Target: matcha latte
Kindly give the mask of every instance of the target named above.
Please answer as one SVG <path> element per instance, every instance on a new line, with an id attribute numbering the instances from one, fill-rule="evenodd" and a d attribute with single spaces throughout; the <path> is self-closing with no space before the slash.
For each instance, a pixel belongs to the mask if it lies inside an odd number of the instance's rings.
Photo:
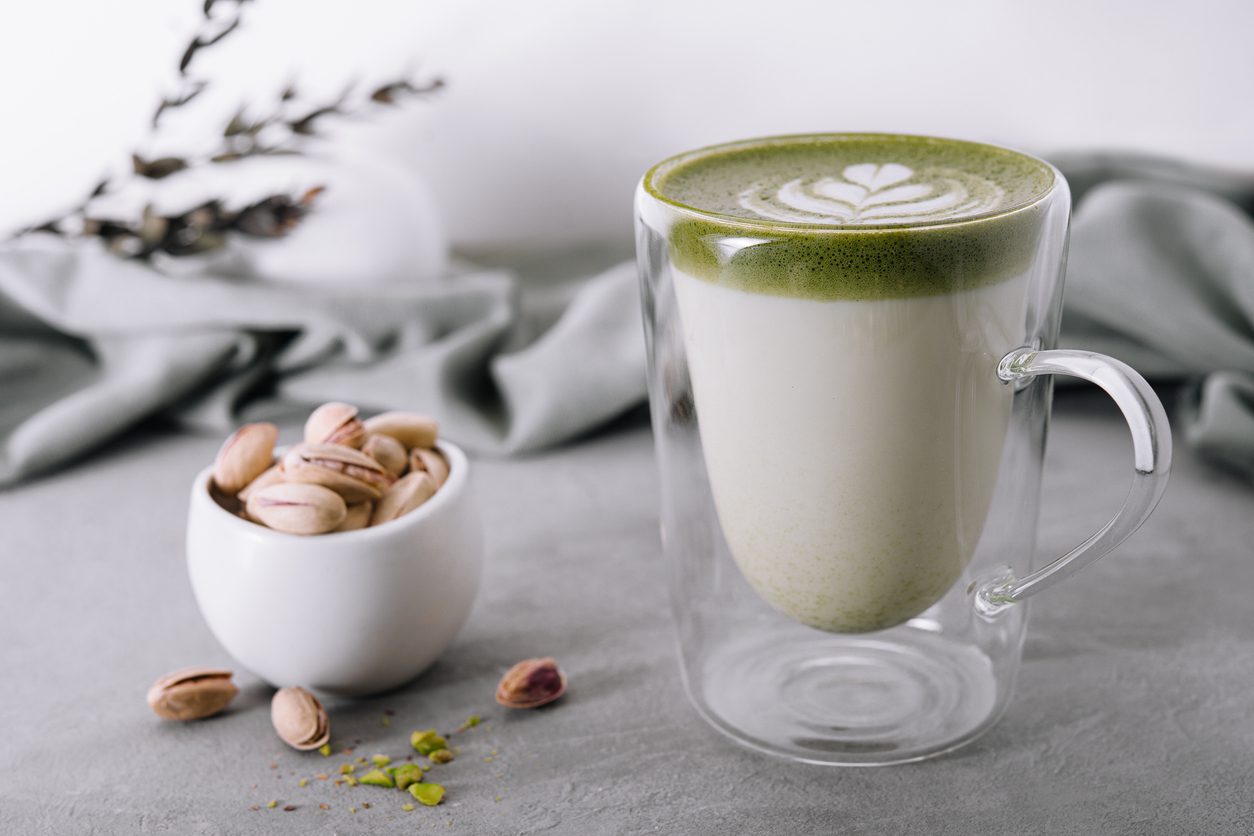
<path id="1" fill-rule="evenodd" d="M 711 490 L 727 546 L 750 586 L 776 609 L 805 624 L 835 632 L 866 632 L 902 623 L 937 602 L 961 575 L 984 528 L 1004 445 L 1013 392 L 996 375 L 997 361 L 1023 339 L 1028 271 L 1043 231 L 1043 199 L 1054 185 L 1051 167 L 1014 151 L 959 141 L 887 135 L 820 135 L 764 139 L 705 149 L 664 161 L 644 176 L 642 220 L 665 237 Z"/>

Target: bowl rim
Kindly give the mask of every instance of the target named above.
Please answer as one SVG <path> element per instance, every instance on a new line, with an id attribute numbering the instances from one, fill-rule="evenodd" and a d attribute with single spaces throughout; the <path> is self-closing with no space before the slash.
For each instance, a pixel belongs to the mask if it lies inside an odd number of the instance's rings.
<path id="1" fill-rule="evenodd" d="M 342 532 L 328 532 L 316 535 L 300 535 L 275 530 L 239 517 L 221 506 L 212 498 L 209 488 L 213 467 L 212 463 L 200 471 L 192 482 L 193 507 L 208 505 L 210 513 L 219 513 L 223 525 L 234 526 L 239 535 L 252 537 L 264 542 L 287 543 L 301 542 L 334 545 L 362 544 L 390 537 L 402 537 L 411 530 L 421 526 L 424 521 L 438 513 L 443 507 L 457 500 L 464 491 L 468 480 L 469 459 L 459 447 L 440 438 L 436 443 L 436 448 L 449 462 L 449 477 L 427 502 L 399 518 L 380 525 Z M 276 447 L 276 460 L 290 445 Z"/>

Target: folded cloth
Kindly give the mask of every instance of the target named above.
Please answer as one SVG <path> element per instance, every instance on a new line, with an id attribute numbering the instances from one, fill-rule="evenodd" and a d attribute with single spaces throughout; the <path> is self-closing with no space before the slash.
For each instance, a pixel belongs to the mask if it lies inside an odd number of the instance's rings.
<path id="1" fill-rule="evenodd" d="M 535 314 L 525 316 L 516 279 L 506 272 L 471 273 L 421 287 L 352 288 L 334 291 L 203 275 L 168 276 L 143 263 L 115 258 L 95 246 L 45 238 L 0 252 L 0 485 L 74 460 L 147 417 L 158 415 L 223 433 L 241 420 L 294 417 L 325 400 L 345 400 L 369 410 L 402 409 L 435 414 L 452 439 L 480 452 L 511 453 L 552 444 L 597 426 L 643 400 L 645 388 L 644 354 L 634 266 L 624 264 L 580 283 L 560 313 L 538 312 L 555 322 L 533 338 Z"/>
<path id="2" fill-rule="evenodd" d="M 1153 380 L 1190 380 L 1179 416 L 1186 441 L 1204 456 L 1254 477 L 1254 221 L 1254 175 L 1190 166 L 1154 158 L 1108 154 L 1055 155 L 1053 159 L 1071 183 L 1076 201 L 1065 297 L 1062 344 L 1105 352 L 1124 360 Z"/>
<path id="3" fill-rule="evenodd" d="M 480 452 L 512 454 L 558 443 L 595 427 L 645 399 L 645 363 L 634 267 L 622 264 L 562 292 L 541 294 L 553 304 L 528 305 L 529 286 L 505 272 L 473 272 L 426 286 L 321 290 L 203 274 L 170 276 L 142 263 L 120 260 L 89 244 L 36 238 L 0 252 L 0 486 L 74 460 L 143 419 L 158 415 L 223 434 L 239 421 L 297 416 L 322 400 L 345 400 L 369 409 L 406 409 L 434 413 L 450 438 Z M 1186 440 L 1204 455 L 1254 474 L 1254 178 L 1131 155 L 1055 155 L 1077 195 L 1062 342 L 1119 356 L 1155 380 L 1193 380 L 1182 416 Z"/>

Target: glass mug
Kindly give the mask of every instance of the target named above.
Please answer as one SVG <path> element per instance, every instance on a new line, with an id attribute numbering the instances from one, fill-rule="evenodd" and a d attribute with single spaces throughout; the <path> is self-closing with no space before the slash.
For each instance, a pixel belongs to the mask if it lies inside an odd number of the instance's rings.
<path id="1" fill-rule="evenodd" d="M 1170 466 L 1172 438 L 1163 408 L 1144 378 L 1118 360 L 1085 351 L 1057 350 L 1070 205 L 1069 188 L 1059 171 L 1042 161 L 997 146 L 886 135 L 819 135 L 752 140 L 681 154 L 648 170 L 636 192 L 637 251 L 649 362 L 649 391 L 661 490 L 661 532 L 684 683 L 695 708 L 712 726 L 747 747 L 805 762 L 873 766 L 924 759 L 962 746 L 992 726 L 1008 704 L 1022 653 L 1028 599 L 1109 552 L 1141 526 L 1162 495 Z M 657 184 L 677 167 L 703 157 L 761 145 L 847 140 L 930 143 L 1012 156 L 1035 167 L 1048 184 L 1026 205 L 958 219 L 851 225 L 735 217 L 689 206 L 661 193 Z M 1033 559 L 1053 374 L 1073 375 L 1099 385 L 1116 401 L 1133 435 L 1134 467 L 1130 492 L 1115 517 L 1071 552 L 1037 567 Z M 903 283 L 919 268 L 911 253 L 945 262 L 951 286 L 869 298 L 810 299 L 789 289 L 828 267 L 807 261 L 855 250 L 879 232 L 895 236 L 888 268 L 903 270 Z M 991 283 L 962 275 L 1000 259 L 1018 266 Z M 744 270 L 774 269 L 765 292 L 744 285 Z"/>

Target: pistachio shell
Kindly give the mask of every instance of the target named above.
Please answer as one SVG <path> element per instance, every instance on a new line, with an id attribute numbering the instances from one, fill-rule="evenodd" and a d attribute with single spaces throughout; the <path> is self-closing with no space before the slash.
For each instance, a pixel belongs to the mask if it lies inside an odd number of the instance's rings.
<path id="1" fill-rule="evenodd" d="M 284 479 L 284 475 L 281 462 L 272 466 L 263 472 L 239 491 L 238 497 L 242 502 L 247 502 L 249 495 L 271 485 L 281 483 Z"/>
<path id="2" fill-rule="evenodd" d="M 502 677 L 495 696 L 497 703 L 510 708 L 536 708 L 558 699 L 566 690 L 566 677 L 553 658 L 546 658 L 521 660 Z"/>
<path id="3" fill-rule="evenodd" d="M 395 479 L 380 463 L 361 452 L 337 445 L 299 445 L 287 453 L 283 462 L 287 482 L 321 485 L 337 492 L 349 503 L 378 500 Z"/>
<path id="4" fill-rule="evenodd" d="M 365 438 L 365 431 L 361 421 L 357 418 L 358 408 L 348 404 L 337 402 L 330 402 L 320 406 L 312 412 L 306 422 L 304 430 L 304 440 L 306 444 L 336 444 L 354 448 L 360 448 Z"/>
<path id="5" fill-rule="evenodd" d="M 449 466 L 443 456 L 436 450 L 418 447 L 413 449 L 410 454 L 410 471 L 424 471 L 430 474 L 438 487 L 444 486 L 449 474 Z"/>
<path id="6" fill-rule="evenodd" d="M 304 688 L 296 687 L 285 687 L 277 691 L 272 699 L 271 716 L 273 727 L 280 738 L 289 745 L 299 750 L 317 749 L 328 742 L 330 738 L 329 716 L 316 697 Z"/>
<path id="7" fill-rule="evenodd" d="M 374 503 L 367 501 L 348 506 L 346 518 L 334 531 L 339 532 L 357 530 L 367 527 L 370 523 L 374 508 Z"/>
<path id="8" fill-rule="evenodd" d="M 391 436 L 382 434 L 368 434 L 362 446 L 362 452 L 378 461 L 384 468 L 394 476 L 398 477 L 406 470 L 408 459 L 405 447 L 397 440 Z"/>
<path id="9" fill-rule="evenodd" d="M 191 667 L 168 674 L 160 678 L 152 685 L 147 694 L 147 700 L 153 711 L 164 718 L 182 721 L 201 719 L 218 714 L 229 704 L 238 692 L 238 688 L 231 682 L 232 671 L 206 667 Z"/>
<path id="10" fill-rule="evenodd" d="M 427 472 L 415 472 L 407 475 L 396 482 L 383 496 L 376 506 L 371 521 L 371 525 L 378 525 L 396 519 L 423 504 L 435 494 L 438 486 Z"/>
<path id="11" fill-rule="evenodd" d="M 388 435 L 400 441 L 406 448 L 423 447 L 431 448 L 435 445 L 438 434 L 438 423 L 434 418 L 413 413 L 395 411 L 382 413 L 363 422 L 367 432 Z"/>
<path id="12" fill-rule="evenodd" d="M 334 530 L 343 523 L 347 515 L 347 508 L 342 496 L 329 489 L 318 485 L 294 483 L 278 483 L 251 493 L 246 506 L 249 516 L 275 530 L 298 535 L 311 535 L 324 533 Z"/>
<path id="13" fill-rule="evenodd" d="M 264 471 L 273 463 L 274 449 L 278 434 L 278 428 L 272 423 L 255 423 L 242 426 L 225 441 L 216 458 L 213 473 L 214 482 L 225 494 L 236 494 Z"/>

